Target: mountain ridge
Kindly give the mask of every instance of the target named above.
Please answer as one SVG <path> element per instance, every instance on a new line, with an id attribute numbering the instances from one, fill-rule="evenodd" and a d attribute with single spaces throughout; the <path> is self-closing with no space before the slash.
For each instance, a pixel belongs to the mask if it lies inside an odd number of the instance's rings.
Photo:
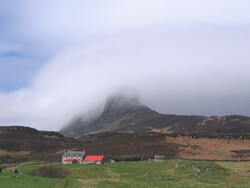
<path id="1" fill-rule="evenodd" d="M 120 95 L 116 96 L 112 96 L 107 99 L 103 112 L 98 116 L 91 120 L 87 120 L 81 117 L 76 117 L 65 127 L 58 131 L 65 136 L 79 138 L 89 134 L 105 132 L 123 132 L 127 133 L 142 132 L 154 132 L 180 134 L 186 133 L 187 134 L 250 134 L 250 117 L 237 115 L 219 116 L 211 116 L 209 117 L 205 116 L 185 115 L 165 114 L 161 114 L 140 103 L 137 97 L 133 96 L 125 96 Z"/>

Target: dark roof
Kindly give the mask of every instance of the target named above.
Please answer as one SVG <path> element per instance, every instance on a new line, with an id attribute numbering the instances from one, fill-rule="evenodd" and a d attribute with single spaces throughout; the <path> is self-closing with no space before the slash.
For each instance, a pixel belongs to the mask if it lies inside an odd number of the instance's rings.
<path id="1" fill-rule="evenodd" d="M 65 154 L 64 152 L 63 157 L 83 157 L 85 155 L 85 151 L 65 151 Z"/>

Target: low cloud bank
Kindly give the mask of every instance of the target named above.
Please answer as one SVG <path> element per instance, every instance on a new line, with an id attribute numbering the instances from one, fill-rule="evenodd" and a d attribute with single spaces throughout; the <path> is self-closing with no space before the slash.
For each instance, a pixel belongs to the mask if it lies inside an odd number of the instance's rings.
<path id="1" fill-rule="evenodd" d="M 250 27 L 249 1 L 210 0 L 206 2 L 194 0 L 189 1 L 175 0 L 131 0 L 125 1 L 109 0 L 95 1 L 63 0 L 9 1 L 0 1 L 0 125 L 26 125 L 41 129 L 58 130 L 75 116 L 81 114 L 95 114 L 95 108 L 100 113 L 108 96 L 114 93 L 128 90 L 136 92 L 142 103 L 161 113 L 203 115 L 216 115 L 233 114 L 250 115 L 250 73 L 249 37 Z"/>
<path id="2" fill-rule="evenodd" d="M 11 124 L 19 124 L 32 126 L 41 129 L 58 130 L 75 116 L 98 107 L 102 108 L 107 97 L 118 91 L 125 90 L 134 90 L 138 95 L 143 103 L 154 109 L 164 113 L 216 115 L 227 114 L 235 114 L 250 115 L 249 102 L 247 98 L 250 93 L 249 85 L 250 75 L 248 74 L 250 58 L 248 52 L 249 39 L 241 31 L 235 30 L 228 32 L 222 32 L 221 28 L 213 28 L 214 33 L 208 32 L 211 28 L 204 31 L 185 29 L 172 30 L 162 27 L 145 32 L 141 30 L 134 31 L 129 34 L 118 36 L 114 39 L 107 39 L 99 42 L 93 41 L 81 46 L 75 46 L 58 54 L 47 63 L 36 75 L 33 79 L 31 87 L 10 93 L 0 93 L 0 125 Z M 164 32 L 166 36 L 158 34 Z"/>

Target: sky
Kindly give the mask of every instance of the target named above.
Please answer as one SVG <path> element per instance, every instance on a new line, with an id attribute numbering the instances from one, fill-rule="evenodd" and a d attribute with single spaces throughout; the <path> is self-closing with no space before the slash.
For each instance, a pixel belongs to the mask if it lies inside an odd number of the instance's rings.
<path id="1" fill-rule="evenodd" d="M 87 113 L 93 109 L 102 108 L 107 97 L 118 91 L 136 93 L 142 103 L 159 112 L 169 114 L 204 115 L 227 115 L 234 114 L 250 116 L 250 73 L 250 1 L 244 0 L 115 0 L 0 0 L 0 125 L 24 125 L 46 130 L 57 130 L 68 123 L 76 115 Z"/>

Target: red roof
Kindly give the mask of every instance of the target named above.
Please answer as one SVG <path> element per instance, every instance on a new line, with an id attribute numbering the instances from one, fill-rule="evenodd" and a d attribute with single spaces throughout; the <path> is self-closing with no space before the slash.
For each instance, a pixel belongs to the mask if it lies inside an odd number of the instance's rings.
<path id="1" fill-rule="evenodd" d="M 94 155 L 96 156 L 92 155 L 87 155 L 84 159 L 83 161 L 86 162 L 101 162 L 103 159 L 103 155 Z"/>
<path id="2" fill-rule="evenodd" d="M 71 162 L 77 160 L 74 158 L 68 158 L 64 161 L 69 162 Z"/>

